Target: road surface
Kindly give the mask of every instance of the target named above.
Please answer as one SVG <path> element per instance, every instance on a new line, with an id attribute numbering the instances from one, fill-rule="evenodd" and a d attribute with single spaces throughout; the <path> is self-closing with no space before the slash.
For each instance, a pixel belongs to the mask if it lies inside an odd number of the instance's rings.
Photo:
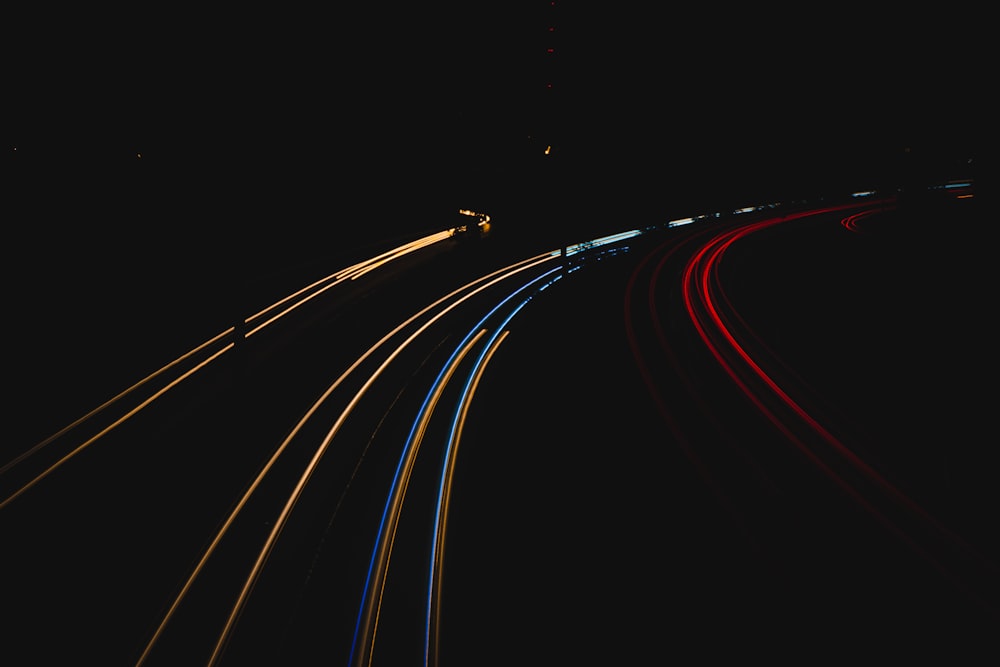
<path id="1" fill-rule="evenodd" d="M 865 651 L 890 657 L 986 648 L 998 621 L 995 461 L 982 389 L 988 285 L 972 187 L 957 187 L 915 212 L 890 195 L 756 207 L 656 225 L 552 248 L 498 234 L 469 239 L 445 230 L 333 272 L 205 337 L 203 345 L 121 385 L 122 393 L 12 453 L 0 472 L 0 517 L 6 538 L 5 645 L 28 664 L 49 664 L 65 654 L 105 664 L 487 664 L 659 660 L 731 651 L 790 662 Z"/>

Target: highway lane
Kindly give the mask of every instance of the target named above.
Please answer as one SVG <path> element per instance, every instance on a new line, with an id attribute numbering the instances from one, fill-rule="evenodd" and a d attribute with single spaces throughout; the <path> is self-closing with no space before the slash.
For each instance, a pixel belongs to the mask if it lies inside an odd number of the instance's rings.
<path id="1" fill-rule="evenodd" d="M 991 420 L 975 379 L 988 343 L 982 311 L 990 290 L 975 208 L 957 197 L 917 214 L 886 201 L 839 202 L 811 209 L 759 211 L 651 235 L 615 270 L 608 269 L 541 322 L 534 358 L 560 370 L 551 377 L 533 373 L 530 365 L 497 364 L 493 397 L 515 382 L 533 386 L 532 400 L 520 402 L 534 428 L 507 425 L 485 397 L 481 446 L 462 449 L 471 478 L 453 502 L 469 514 L 452 528 L 454 569 L 447 664 L 559 660 L 625 662 L 693 654 L 722 658 L 733 650 L 784 662 L 869 655 L 898 658 L 996 655 L 998 544 L 994 521 L 996 452 L 982 440 Z M 594 315 L 617 310 L 625 316 L 611 325 Z"/>
<path id="2" fill-rule="evenodd" d="M 441 239 L 408 256 L 411 263 L 363 275 L 344 294 L 315 285 L 306 306 L 231 348 L 197 375 L 53 469 L 59 454 L 16 478 L 21 461 L 5 470 L 3 521 L 19 549 L 8 562 L 24 576 L 9 604 L 23 613 L 10 639 L 44 658 L 66 649 L 116 664 L 244 664 L 251 659 L 282 663 L 322 659 L 340 664 L 477 664 L 630 657 L 721 645 L 720 636 L 767 653 L 815 650 L 833 639 L 846 651 L 873 637 L 881 650 L 918 630 L 955 639 L 960 618 L 975 641 L 984 617 L 967 593 L 994 602 L 988 583 L 995 551 L 989 519 L 997 498 L 982 486 L 983 465 L 942 487 L 936 473 L 942 447 L 918 440 L 922 427 L 867 441 L 855 457 L 847 421 L 806 420 L 834 404 L 873 429 L 909 416 L 904 409 L 887 422 L 874 419 L 894 407 L 864 394 L 898 379 L 876 371 L 879 355 L 851 353 L 890 336 L 913 312 L 886 304 L 886 278 L 894 276 L 895 302 L 907 303 L 915 252 L 961 245 L 908 241 L 899 257 L 891 202 L 865 199 L 827 210 L 767 208 L 637 230 L 558 251 Z M 970 306 L 978 294 L 963 275 L 934 276 L 936 290 L 962 286 Z"/>
<path id="3" fill-rule="evenodd" d="M 101 656 L 117 664 L 139 649 L 135 642 L 158 629 L 157 616 L 169 612 L 169 603 L 214 538 L 226 532 L 237 546 L 243 538 L 239 530 L 254 536 L 253 524 L 273 520 L 267 509 L 245 508 L 240 513 L 266 515 L 226 527 L 226 521 L 276 446 L 328 383 L 330 369 L 348 365 L 343 356 L 370 344 L 371 332 L 385 334 L 384 322 L 397 317 L 392 309 L 368 312 L 366 301 L 386 278 L 384 273 L 364 273 L 355 265 L 246 318 L 244 337 L 234 344 L 233 331 L 224 331 L 106 403 L 3 465 L 3 510 L 11 542 L 21 545 L 8 562 L 21 573 L 24 586 L 13 586 L 8 604 L 22 612 L 18 633 L 28 652 L 55 655 L 69 647 L 78 654 Z M 398 292 L 429 290 L 435 297 L 442 278 L 453 280 L 455 275 L 426 268 L 442 253 L 455 252 L 461 245 L 448 233 L 409 257 L 424 267 L 426 280 L 394 283 Z M 196 652 L 200 630 L 180 639 L 182 645 Z M 62 638 L 58 644 L 42 641 L 51 631 Z M 194 618 L 211 632 L 209 621 L 199 613 Z M 392 301 L 392 277 L 382 295 Z M 91 613 L 97 599 L 106 600 L 99 613 Z M 226 571 L 204 579 L 226 581 Z M 462 262 L 452 266 L 460 274 Z"/>
<path id="4" fill-rule="evenodd" d="M 10 538 L 25 546 L 10 563 L 26 577 L 9 604 L 25 611 L 22 641 L 43 659 L 67 649 L 117 663 L 134 653 L 137 664 L 213 663 L 267 650 L 282 639 L 282 620 L 292 616 L 296 601 L 287 596 L 309 580 L 318 539 L 354 549 L 374 530 L 375 552 L 363 570 L 339 569 L 336 580 L 351 593 L 325 605 L 366 617 L 355 624 L 373 638 L 402 499 L 407 492 L 420 443 L 446 380 L 438 375 L 436 392 L 414 405 L 412 397 L 439 372 L 464 372 L 457 365 L 466 355 L 487 353 L 499 343 L 500 329 L 489 335 L 477 326 L 502 325 L 531 294 L 560 276 L 558 249 L 482 274 L 497 259 L 454 230 L 423 240 L 406 267 L 386 272 L 367 263 L 337 272 L 250 316 L 234 330 L 224 331 L 5 464 L 2 509 L 13 527 Z M 324 651 L 333 655 L 365 637 L 350 632 L 342 645 L 326 637 Z M 86 557 L 57 548 L 65 540 L 93 545 Z M 45 593 L 60 601 L 58 613 L 41 623 Z M 458 334 L 469 339 L 452 352 L 453 362 L 439 356 Z M 380 526 L 378 493 L 389 482 L 385 518 Z M 373 584 L 358 592 L 366 570 L 376 572 Z M 100 613 L 85 614 L 99 597 L 106 600 Z M 40 641 L 50 631 L 62 637 L 58 645 Z M 53 542 L 32 539 L 42 525 Z M 98 532 L 83 526 L 97 520 L 108 527 Z M 344 600 L 365 599 L 360 612 Z M 409 424 L 420 424 L 420 429 L 401 439 Z M 122 563 L 116 555 L 142 553 Z M 392 457 L 402 442 L 400 464 Z M 142 585 L 128 586 L 129 575 Z"/>

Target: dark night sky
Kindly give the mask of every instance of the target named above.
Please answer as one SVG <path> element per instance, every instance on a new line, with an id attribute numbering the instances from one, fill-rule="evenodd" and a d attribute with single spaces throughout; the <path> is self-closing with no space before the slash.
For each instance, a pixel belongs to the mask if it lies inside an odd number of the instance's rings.
<path id="1" fill-rule="evenodd" d="M 535 1 L 520 3 L 397 4 L 305 9 L 242 8 L 227 12 L 163 5 L 120 15 L 86 8 L 10 21 L 9 139 L 22 191 L 62 189 L 66 203 L 99 212 L 139 206 L 147 213 L 197 209 L 202 230 L 279 209 L 306 223 L 362 212 L 372 202 L 394 209 L 450 210 L 459 206 L 521 211 L 546 199 L 549 208 L 615 206 L 626 200 L 668 215 L 720 199 L 825 188 L 828 184 L 885 176 L 906 147 L 961 160 L 980 151 L 985 117 L 986 51 L 978 17 L 934 7 L 898 14 L 846 7 L 771 14 L 761 7 L 664 10 L 617 4 L 613 10 L 578 3 Z M 556 150 L 546 164 L 539 155 L 549 143 Z"/>

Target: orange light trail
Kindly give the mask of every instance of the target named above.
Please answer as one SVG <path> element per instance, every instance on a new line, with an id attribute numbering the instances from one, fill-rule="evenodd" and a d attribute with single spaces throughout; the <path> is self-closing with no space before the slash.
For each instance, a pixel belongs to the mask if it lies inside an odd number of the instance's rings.
<path id="1" fill-rule="evenodd" d="M 395 350 L 368 379 L 343 411 L 324 438 L 288 500 L 265 543 L 224 627 L 214 650 L 212 662 L 218 660 L 225 643 L 234 626 L 240 612 L 245 605 L 254 584 L 259 577 L 264 564 L 297 500 L 322 456 L 351 412 L 380 374 L 420 333 L 464 300 L 510 276 L 553 259 L 551 252 L 527 259 L 486 275 L 442 297 L 401 323 L 372 346 L 335 380 L 314 403 L 289 433 L 258 474 L 225 521 L 195 566 L 181 590 L 171 604 L 137 662 L 136 667 L 143 665 L 220 543 L 254 493 L 292 441 L 339 386 L 361 365 L 388 341 L 411 324 L 438 306 L 478 283 L 485 283 L 448 306 L 424 324 Z"/>

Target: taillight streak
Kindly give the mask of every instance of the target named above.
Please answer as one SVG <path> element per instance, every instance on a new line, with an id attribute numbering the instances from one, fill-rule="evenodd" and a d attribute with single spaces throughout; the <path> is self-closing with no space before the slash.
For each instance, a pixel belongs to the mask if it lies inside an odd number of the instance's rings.
<path id="1" fill-rule="evenodd" d="M 857 488 L 836 472 L 794 432 L 790 425 L 765 404 L 764 396 L 752 388 L 742 374 L 749 370 L 748 377 L 757 379 L 814 433 L 886 494 L 945 536 L 971 553 L 972 548 L 866 463 L 803 408 L 767 373 L 738 340 L 732 328 L 726 321 L 716 303 L 724 299 L 718 272 L 723 255 L 736 241 L 763 229 L 788 221 L 835 211 L 847 207 L 835 207 L 760 221 L 718 235 L 702 247 L 687 263 L 682 278 L 684 304 L 699 336 L 721 367 L 746 397 L 778 430 L 844 491 L 880 522 L 960 587 L 964 588 L 944 566 L 887 516 L 873 505 Z M 742 363 L 742 372 L 736 367 Z"/>

